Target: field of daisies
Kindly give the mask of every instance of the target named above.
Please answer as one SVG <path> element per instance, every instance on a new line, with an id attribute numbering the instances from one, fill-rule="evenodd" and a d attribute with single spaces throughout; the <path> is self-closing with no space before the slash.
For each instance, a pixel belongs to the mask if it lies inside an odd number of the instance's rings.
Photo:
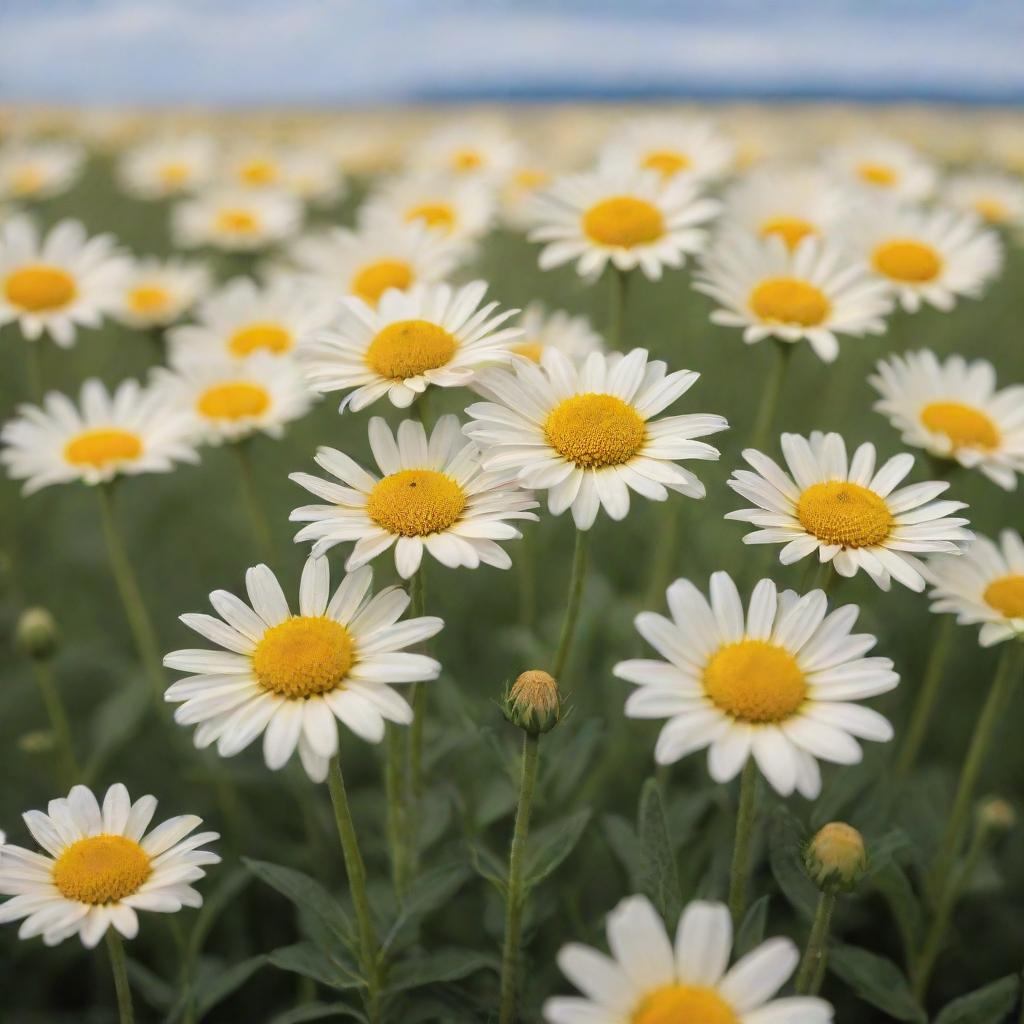
<path id="1" fill-rule="evenodd" d="M 1023 472 L 1024 123 L 982 114 L 760 109 L 714 112 L 575 110 L 340 117 L 8 114 L 0 147 L 0 614 L 6 647 L 0 683 L 0 1018 L 5 1024 L 353 1021 L 410 1024 L 1002 1024 L 1024 1022 L 1024 840 L 1019 826 L 1024 610 Z"/>

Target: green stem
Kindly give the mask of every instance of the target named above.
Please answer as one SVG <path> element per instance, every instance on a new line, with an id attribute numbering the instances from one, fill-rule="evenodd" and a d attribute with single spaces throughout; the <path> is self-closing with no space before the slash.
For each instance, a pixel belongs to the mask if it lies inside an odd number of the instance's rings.
<path id="1" fill-rule="evenodd" d="M 761 399 L 752 435 L 751 447 L 763 451 L 773 424 L 783 384 L 791 358 L 794 345 L 787 342 L 775 341 L 775 356 L 767 378 L 762 385 Z"/>
<path id="2" fill-rule="evenodd" d="M 676 500 L 672 494 L 658 509 L 660 521 L 655 542 L 653 547 L 646 594 L 645 608 L 657 607 L 664 598 L 664 593 L 672 576 L 677 544 L 679 520 L 683 502 Z"/>
<path id="3" fill-rule="evenodd" d="M 609 349 L 613 351 L 621 349 L 625 314 L 628 273 L 610 265 L 606 272 L 609 279 L 608 316 L 608 326 L 606 334 L 606 341 Z"/>
<path id="4" fill-rule="evenodd" d="M 335 755 L 331 760 L 328 776 L 328 784 L 358 927 L 362 969 L 367 988 L 366 1000 L 367 1014 L 372 1024 L 380 1022 L 380 973 L 378 959 L 378 944 L 367 893 L 365 866 L 360 852 L 341 768 L 339 756 Z"/>
<path id="5" fill-rule="evenodd" d="M 523 537 L 519 545 L 519 555 L 517 567 L 519 625 L 532 631 L 536 618 L 536 563 L 539 540 L 537 524 L 526 524 L 523 530 Z"/>
<path id="6" fill-rule="evenodd" d="M 409 758 L 410 762 L 409 783 L 413 800 L 420 800 L 424 791 L 423 750 L 427 691 L 423 683 L 414 683 L 411 694 L 414 717 L 410 727 L 409 744 Z M 410 582 L 410 617 L 420 617 L 425 614 L 426 602 L 426 583 L 424 567 L 420 567 Z"/>
<path id="7" fill-rule="evenodd" d="M 524 733 L 519 797 L 509 858 L 509 873 L 506 900 L 506 916 L 500 987 L 499 1024 L 512 1024 L 517 1018 L 520 949 L 523 912 L 526 896 L 523 886 L 524 867 L 531 811 L 537 773 L 539 737 Z"/>
<path id="8" fill-rule="evenodd" d="M 571 649 L 578 620 L 587 566 L 587 543 L 590 531 L 576 529 L 573 560 L 566 608 L 557 649 L 554 657 L 552 675 L 560 683 Z"/>
<path id="9" fill-rule="evenodd" d="M 402 902 L 408 886 L 408 860 L 406 848 L 407 827 L 406 804 L 406 778 L 404 769 L 405 737 L 401 728 L 388 722 L 386 733 L 386 752 L 385 775 L 387 806 L 387 825 L 391 856 L 392 879 L 398 901 Z"/>
<path id="10" fill-rule="evenodd" d="M 134 1024 L 134 1015 L 131 992 L 129 985 L 123 944 L 120 936 L 114 927 L 109 926 L 106 933 L 106 942 L 114 980 L 120 1024 Z"/>
<path id="11" fill-rule="evenodd" d="M 56 741 L 61 763 L 61 770 L 64 780 L 69 786 L 81 778 L 81 773 L 74 751 L 72 735 L 68 719 L 61 699 L 52 665 L 48 658 L 34 657 L 31 660 L 34 673 Z"/>
<path id="12" fill-rule="evenodd" d="M 246 441 L 243 440 L 230 445 L 238 463 L 240 477 L 256 540 L 265 562 L 272 567 L 275 563 L 275 550 L 272 532 L 261 501 L 260 491 L 256 484 L 252 463 Z"/>
<path id="13" fill-rule="evenodd" d="M 827 957 L 827 945 L 830 926 L 836 900 L 836 895 L 824 892 L 820 894 L 807 945 L 795 981 L 796 992 L 801 995 L 817 995 L 823 981 Z"/>
<path id="14" fill-rule="evenodd" d="M 733 853 L 730 872 L 729 905 L 734 927 L 739 927 L 746 910 L 746 897 L 750 860 L 750 849 L 752 832 L 755 815 L 757 780 L 757 771 L 753 756 L 749 757 L 741 775 L 739 804 L 738 809 Z"/>

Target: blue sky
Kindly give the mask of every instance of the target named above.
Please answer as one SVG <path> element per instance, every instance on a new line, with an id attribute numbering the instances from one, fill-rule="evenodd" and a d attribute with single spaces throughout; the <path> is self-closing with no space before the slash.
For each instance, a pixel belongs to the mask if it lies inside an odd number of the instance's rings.
<path id="1" fill-rule="evenodd" d="M 832 95 L 873 98 L 932 96 L 965 100 L 1024 101 L 1024 4 L 1017 0 L 722 0 L 706 3 L 669 0 L 0 0 L 0 98 L 85 103 L 360 104 L 448 98 L 671 94 L 720 95 Z"/>

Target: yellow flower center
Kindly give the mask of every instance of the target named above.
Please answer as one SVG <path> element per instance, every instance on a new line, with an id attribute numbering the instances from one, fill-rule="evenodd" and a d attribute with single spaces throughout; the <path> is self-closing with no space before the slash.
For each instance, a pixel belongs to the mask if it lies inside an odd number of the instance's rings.
<path id="1" fill-rule="evenodd" d="M 785 648 L 760 640 L 744 640 L 723 646 L 711 658 L 704 669 L 703 680 L 705 691 L 713 703 L 733 718 L 750 723 L 770 723 L 783 721 L 795 713 L 805 699 L 807 688 L 806 680 L 794 657 Z"/>
<path id="2" fill-rule="evenodd" d="M 988 585 L 983 596 L 986 603 L 1008 619 L 1024 618 L 1024 575 L 1018 574 L 1012 574 L 997 579 Z"/>
<path id="3" fill-rule="evenodd" d="M 385 259 L 365 266 L 356 273 L 350 285 L 352 292 L 371 305 L 375 305 L 386 290 L 393 288 L 400 290 L 407 290 L 413 282 L 412 268 L 405 261 Z"/>
<path id="4" fill-rule="evenodd" d="M 428 227 L 450 231 L 455 226 L 457 219 L 455 212 L 451 205 L 441 202 L 428 202 L 413 207 L 406 212 L 405 220 L 410 222 L 417 220 L 423 221 Z"/>
<path id="5" fill-rule="evenodd" d="M 558 453 L 581 468 L 590 469 L 624 464 L 634 457 L 646 440 L 646 423 L 633 407 L 616 396 L 598 393 L 585 393 L 565 399 L 550 412 L 544 424 L 544 430 L 547 440 Z"/>
<path id="6" fill-rule="evenodd" d="M 993 197 L 980 197 L 974 201 L 973 206 L 976 213 L 982 218 L 990 223 L 997 224 L 1002 224 L 1010 219 L 1010 213 L 1008 207 L 1001 201 Z"/>
<path id="7" fill-rule="evenodd" d="M 857 173 L 864 182 L 879 187 L 891 187 L 897 182 L 898 176 L 894 169 L 887 165 L 878 162 L 866 161 L 857 166 Z"/>
<path id="8" fill-rule="evenodd" d="M 258 416 L 263 413 L 270 407 L 271 401 L 268 391 L 262 386 L 243 381 L 218 384 L 204 391 L 197 400 L 197 407 L 200 413 L 209 419 L 234 420 Z"/>
<path id="9" fill-rule="evenodd" d="M 815 483 L 801 493 L 796 508 L 797 517 L 805 529 L 826 544 L 838 544 L 845 548 L 859 548 L 875 546 L 885 541 L 893 526 L 893 517 L 885 501 L 873 491 L 857 484 L 845 481 Z"/>
<path id="10" fill-rule="evenodd" d="M 924 283 L 934 280 L 942 270 L 942 258 L 932 246 L 912 240 L 893 240 L 877 246 L 872 255 L 872 264 L 875 270 L 887 277 L 897 281 L 911 283 Z"/>
<path id="11" fill-rule="evenodd" d="M 121 429 L 95 429 L 84 432 L 71 440 L 65 446 L 64 455 L 67 461 L 74 465 L 88 465 L 98 469 L 112 463 L 137 459 L 144 452 L 141 438 L 136 434 Z"/>
<path id="12" fill-rule="evenodd" d="M 170 162 L 163 165 L 158 172 L 160 180 L 166 188 L 174 188 L 179 187 L 185 183 L 190 176 L 191 170 L 188 164 L 183 162 Z"/>
<path id="13" fill-rule="evenodd" d="M 547 183 L 550 177 L 548 173 L 543 171 L 527 168 L 519 171 L 515 174 L 513 181 L 514 185 L 520 190 L 526 192 L 534 191 Z"/>
<path id="14" fill-rule="evenodd" d="M 629 248 L 653 242 L 662 237 L 665 230 L 664 222 L 660 211 L 648 201 L 628 196 L 617 196 L 600 201 L 585 212 L 582 224 L 585 234 L 594 241 L 602 245 Z"/>
<path id="15" fill-rule="evenodd" d="M 669 985 L 658 989 L 645 996 L 630 1017 L 630 1024 L 739 1024 L 739 1019 L 728 1005 L 714 989 L 681 985 Z"/>
<path id="16" fill-rule="evenodd" d="M 989 417 L 975 408 L 953 401 L 942 401 L 928 404 L 921 410 L 921 421 L 928 430 L 947 435 L 954 449 L 965 448 L 995 449 L 1000 444 L 1000 436 L 997 427 Z"/>
<path id="17" fill-rule="evenodd" d="M 262 186 L 271 184 L 279 178 L 279 171 L 277 165 L 268 159 L 254 159 L 245 163 L 239 168 L 238 177 L 244 184 L 252 186 Z"/>
<path id="18" fill-rule="evenodd" d="M 21 267 L 9 275 L 5 283 L 6 298 L 12 305 L 31 312 L 42 312 L 63 308 L 73 301 L 77 293 L 75 279 L 60 267 L 38 264 Z"/>
<path id="19" fill-rule="evenodd" d="M 11 180 L 12 191 L 17 195 L 28 196 L 38 191 L 45 184 L 45 176 L 37 166 L 27 165 L 14 170 Z"/>
<path id="20" fill-rule="evenodd" d="M 367 514 L 378 525 L 390 533 L 408 537 L 429 535 L 447 530 L 459 519 L 466 505 L 466 495 L 455 480 L 443 473 L 433 470 L 404 470 L 386 476 L 375 485 L 368 497 Z"/>
<path id="21" fill-rule="evenodd" d="M 117 902 L 137 892 L 149 877 L 152 871 L 150 858 L 137 842 L 121 835 L 101 834 L 76 841 L 66 848 L 54 864 L 52 871 L 53 882 L 62 896 L 69 900 L 92 905 L 103 905 Z"/>
<path id="22" fill-rule="evenodd" d="M 642 162 L 642 168 L 657 171 L 665 177 L 669 177 L 688 169 L 692 166 L 692 160 L 686 155 L 677 151 L 665 150 L 658 150 L 648 153 Z"/>
<path id="23" fill-rule="evenodd" d="M 539 363 L 544 347 L 539 341 L 527 341 L 512 346 L 512 351 L 516 354 L 524 357 L 536 363 Z"/>
<path id="24" fill-rule="evenodd" d="M 373 338 L 366 352 L 365 359 L 369 367 L 382 377 L 389 379 L 407 379 L 447 364 L 453 358 L 458 346 L 455 337 L 440 326 L 429 321 L 413 320 L 397 321 L 386 326 Z"/>
<path id="25" fill-rule="evenodd" d="M 779 216 L 766 219 L 760 226 L 760 236 L 765 237 L 775 235 L 781 238 L 789 249 L 794 250 L 803 238 L 817 233 L 815 227 L 809 222 L 801 218 L 789 216 Z"/>
<path id="26" fill-rule="evenodd" d="M 170 300 L 170 293 L 160 285 L 139 285 L 129 291 L 127 299 L 128 306 L 133 312 L 142 314 L 149 313 L 157 313 L 166 307 Z"/>
<path id="27" fill-rule="evenodd" d="M 266 690 L 286 699 L 297 700 L 326 693 L 341 687 L 355 660 L 353 640 L 345 626 L 335 620 L 321 616 L 294 616 L 265 631 L 252 656 L 252 667 L 259 684 Z"/>
<path id="28" fill-rule="evenodd" d="M 250 210 L 239 208 L 228 208 L 218 212 L 216 219 L 216 225 L 219 230 L 228 234 L 248 234 L 257 230 L 259 226 L 259 220 Z"/>
<path id="29" fill-rule="evenodd" d="M 228 348 L 233 355 L 243 357 L 257 351 L 267 351 L 276 355 L 289 351 L 293 345 L 293 339 L 291 333 L 279 324 L 271 322 L 253 322 L 235 331 L 228 340 Z"/>
<path id="30" fill-rule="evenodd" d="M 466 148 L 455 151 L 451 157 L 451 165 L 453 170 L 460 173 L 464 173 L 478 169 L 482 166 L 484 162 L 480 153 L 474 149 Z"/>
<path id="31" fill-rule="evenodd" d="M 822 291 L 814 285 L 796 278 L 781 277 L 764 280 L 754 288 L 750 296 L 750 307 L 760 320 L 771 323 L 812 327 L 822 324 L 831 312 L 830 302 Z"/>

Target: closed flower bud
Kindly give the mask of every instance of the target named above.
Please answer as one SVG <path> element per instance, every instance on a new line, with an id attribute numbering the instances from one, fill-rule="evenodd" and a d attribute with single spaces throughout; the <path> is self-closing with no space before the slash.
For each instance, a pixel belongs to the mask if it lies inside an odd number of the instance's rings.
<path id="1" fill-rule="evenodd" d="M 996 797 L 990 797 L 985 799 L 978 805 L 977 818 L 978 827 L 987 831 L 1008 831 L 1015 826 L 1017 818 L 1016 811 L 1010 802 L 1004 799 Z"/>
<path id="2" fill-rule="evenodd" d="M 37 730 L 24 734 L 18 740 L 18 746 L 21 751 L 28 754 L 47 754 L 53 751 L 56 745 L 53 733 L 45 730 Z"/>
<path id="3" fill-rule="evenodd" d="M 505 717 L 513 724 L 534 737 L 552 730 L 560 719 L 562 708 L 556 680 L 548 673 L 542 670 L 530 670 L 520 674 L 505 694 L 502 707 Z"/>
<path id="4" fill-rule="evenodd" d="M 25 610 L 19 618 L 15 633 L 17 647 L 31 658 L 47 658 L 56 650 L 58 634 L 54 618 L 45 608 L 32 607 Z"/>
<path id="5" fill-rule="evenodd" d="M 851 891 L 865 874 L 867 867 L 867 857 L 863 838 L 857 830 L 843 822 L 834 822 L 824 825 L 811 840 L 805 852 L 805 867 L 812 880 L 823 892 L 834 893 Z"/>

